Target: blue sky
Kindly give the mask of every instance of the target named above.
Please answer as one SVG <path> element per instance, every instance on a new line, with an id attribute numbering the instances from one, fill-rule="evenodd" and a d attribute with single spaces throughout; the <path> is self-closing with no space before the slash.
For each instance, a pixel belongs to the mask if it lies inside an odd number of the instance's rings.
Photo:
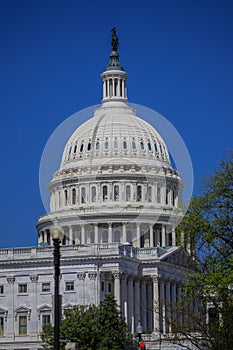
<path id="1" fill-rule="evenodd" d="M 217 166 L 219 161 L 232 147 L 233 97 L 233 1 L 166 0 L 160 1 L 109 1 L 39 0 L 1 0 L 0 5 L 0 33 L 1 53 L 0 57 L 1 159 L 1 234 L 0 247 L 37 245 L 37 238 L 35 224 L 38 216 L 44 213 L 39 187 L 39 171 L 40 159 L 47 140 L 56 127 L 71 115 L 82 109 L 99 103 L 101 99 L 102 87 L 99 74 L 103 72 L 109 60 L 111 27 L 116 26 L 120 44 L 119 49 L 121 63 L 129 75 L 128 82 L 128 95 L 130 102 L 140 104 L 156 110 L 168 119 L 175 127 L 183 138 L 189 150 L 193 163 L 196 193 L 202 176 L 210 173 Z"/>

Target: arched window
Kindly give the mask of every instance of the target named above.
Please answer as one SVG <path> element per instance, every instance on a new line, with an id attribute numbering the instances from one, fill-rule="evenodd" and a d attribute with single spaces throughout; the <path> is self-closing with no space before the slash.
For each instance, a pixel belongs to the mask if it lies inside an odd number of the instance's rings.
<path id="1" fill-rule="evenodd" d="M 100 146 L 100 144 L 99 140 L 97 140 L 95 148 L 97 149 L 95 150 L 99 150 Z"/>
<path id="2" fill-rule="evenodd" d="M 102 233 L 102 243 L 108 243 L 108 231 L 106 230 L 105 229 Z"/>
<path id="3" fill-rule="evenodd" d="M 109 149 L 108 148 L 108 144 L 109 146 L 108 141 L 106 138 L 104 145 L 105 150 Z"/>
<path id="4" fill-rule="evenodd" d="M 148 202 L 152 202 L 152 186 L 149 185 L 148 188 L 147 196 L 147 200 Z"/>
<path id="5" fill-rule="evenodd" d="M 148 150 L 151 151 L 152 151 L 151 143 L 149 141 L 148 143 Z"/>
<path id="6" fill-rule="evenodd" d="M 91 149 L 91 142 L 89 142 L 87 148 L 88 151 L 92 150 Z"/>
<path id="7" fill-rule="evenodd" d="M 114 141 L 114 149 L 117 149 L 118 147 L 118 142 L 116 138 Z"/>
<path id="8" fill-rule="evenodd" d="M 166 193 L 165 202 L 167 205 L 169 202 L 169 189 L 166 189 Z"/>
<path id="9" fill-rule="evenodd" d="M 106 201 L 108 198 L 108 189 L 107 185 L 104 185 L 103 188 L 103 201 Z"/>
<path id="10" fill-rule="evenodd" d="M 127 143 L 125 139 L 123 142 L 123 149 L 127 149 Z"/>
<path id="11" fill-rule="evenodd" d="M 114 231 L 114 242 L 120 243 L 120 237 L 121 235 L 119 230 L 115 230 L 117 231 Z"/>
<path id="12" fill-rule="evenodd" d="M 119 185 L 114 185 L 114 201 L 119 201 Z"/>
<path id="13" fill-rule="evenodd" d="M 92 202 L 96 202 L 96 186 L 92 186 L 91 189 L 91 200 Z"/>
<path id="14" fill-rule="evenodd" d="M 136 143 L 134 139 L 132 142 L 132 149 L 135 150 L 136 150 Z"/>
<path id="15" fill-rule="evenodd" d="M 142 199 L 142 187 L 143 186 L 139 185 L 137 187 L 137 195 L 136 199 L 137 201 L 141 201 Z"/>
<path id="16" fill-rule="evenodd" d="M 68 191 L 66 190 L 64 191 L 65 201 L 65 205 L 68 205 Z"/>
<path id="17" fill-rule="evenodd" d="M 76 153 L 77 149 L 77 143 L 74 148 L 74 153 Z"/>
<path id="18" fill-rule="evenodd" d="M 140 143 L 141 150 L 144 150 L 144 144 L 142 140 Z"/>
<path id="19" fill-rule="evenodd" d="M 69 149 L 69 154 L 70 156 L 72 149 L 72 145 Z"/>
<path id="20" fill-rule="evenodd" d="M 58 195 L 58 204 L 60 208 L 61 206 L 61 194 L 59 190 Z"/>
<path id="21" fill-rule="evenodd" d="M 76 204 L 76 189 L 73 188 L 72 191 L 72 204 Z"/>
<path id="22" fill-rule="evenodd" d="M 130 185 L 126 185 L 126 201 L 130 201 L 131 199 L 131 189 Z"/>
<path id="23" fill-rule="evenodd" d="M 86 189 L 87 188 L 83 187 L 81 189 L 81 203 L 86 203 Z"/>
<path id="24" fill-rule="evenodd" d="M 157 144 L 155 141 L 154 144 L 155 152 L 158 153 L 158 149 Z"/>
<path id="25" fill-rule="evenodd" d="M 80 152 L 83 152 L 84 144 L 83 146 L 83 142 L 80 147 Z"/>
<path id="26" fill-rule="evenodd" d="M 160 203 L 161 201 L 161 189 L 158 185 L 157 190 L 157 203 Z"/>
<path id="27" fill-rule="evenodd" d="M 175 202 L 176 194 L 175 190 L 172 190 L 172 206 L 175 206 Z"/>

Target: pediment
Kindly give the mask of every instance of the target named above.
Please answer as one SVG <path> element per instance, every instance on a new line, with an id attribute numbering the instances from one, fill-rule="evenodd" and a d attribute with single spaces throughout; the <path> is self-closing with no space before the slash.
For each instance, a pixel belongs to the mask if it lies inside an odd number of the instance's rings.
<path id="1" fill-rule="evenodd" d="M 67 304 L 63 304 L 62 307 L 63 310 L 68 309 L 73 309 L 74 307 L 74 305 L 70 303 L 65 303 Z"/>
<path id="2" fill-rule="evenodd" d="M 26 306 L 21 304 L 22 305 L 20 305 L 13 310 L 17 313 L 22 312 L 28 312 L 26 313 L 31 312 L 31 308 L 30 308 Z"/>
<path id="3" fill-rule="evenodd" d="M 52 306 L 48 304 L 42 304 L 44 305 L 39 305 L 41 306 L 37 307 L 37 311 L 40 312 L 47 311 L 51 311 L 52 310 Z"/>

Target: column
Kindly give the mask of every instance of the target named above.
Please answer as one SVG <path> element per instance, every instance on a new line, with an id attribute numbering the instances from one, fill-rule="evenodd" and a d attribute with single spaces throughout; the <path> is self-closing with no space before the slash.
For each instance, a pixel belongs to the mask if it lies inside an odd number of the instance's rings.
<path id="1" fill-rule="evenodd" d="M 153 224 L 150 224 L 150 247 L 153 247 L 154 245 L 153 229 Z"/>
<path id="2" fill-rule="evenodd" d="M 85 226 L 83 223 L 81 226 L 81 244 L 85 244 Z"/>
<path id="3" fill-rule="evenodd" d="M 166 331 L 166 325 L 165 321 L 166 317 L 165 310 L 165 304 L 164 287 L 164 280 L 162 279 L 160 279 L 160 313 L 162 317 L 162 319 L 160 323 L 161 331 L 163 333 L 167 332 Z"/>
<path id="4" fill-rule="evenodd" d="M 117 302 L 117 303 L 120 309 L 121 302 L 120 289 L 120 272 L 115 272 L 113 273 L 114 281 L 114 297 Z"/>
<path id="5" fill-rule="evenodd" d="M 136 228 L 137 232 L 136 230 L 137 238 L 136 246 L 140 248 L 140 223 L 135 224 L 137 225 Z"/>
<path id="6" fill-rule="evenodd" d="M 154 308 L 153 313 L 153 330 L 154 332 L 158 332 L 160 331 L 160 327 L 159 323 L 160 319 L 160 315 L 159 292 L 159 280 L 158 276 L 154 275 L 156 276 L 152 276 L 153 286 L 153 304 Z"/>
<path id="7" fill-rule="evenodd" d="M 133 276 L 129 276 L 128 279 L 128 322 L 131 327 L 132 333 L 134 330 L 134 314 L 133 316 L 134 308 L 134 297 L 133 288 Z"/>
<path id="8" fill-rule="evenodd" d="M 109 225 L 108 230 L 108 243 L 112 243 L 113 239 L 112 234 L 112 223 L 107 224 Z"/>
<path id="9" fill-rule="evenodd" d="M 44 241 L 46 244 L 48 240 L 47 235 L 47 230 L 48 229 L 44 230 Z"/>
<path id="10" fill-rule="evenodd" d="M 94 236 L 95 234 L 94 239 L 94 243 L 97 244 L 99 243 L 98 230 L 98 224 L 95 224 L 94 227 Z"/>
<path id="11" fill-rule="evenodd" d="M 154 328 L 153 327 L 154 309 L 153 289 L 152 281 L 150 279 L 147 284 L 147 301 L 148 299 L 147 313 L 148 317 L 147 318 L 147 328 L 148 332 L 152 332 Z"/>
<path id="12" fill-rule="evenodd" d="M 172 246 L 175 246 L 176 244 L 176 236 L 175 227 L 172 227 Z"/>
<path id="13" fill-rule="evenodd" d="M 162 247 L 165 247 L 166 245 L 166 226 L 164 225 L 162 225 Z"/>
<path id="14" fill-rule="evenodd" d="M 172 324 L 176 325 L 177 314 L 176 309 L 177 311 L 177 301 L 176 297 L 177 299 L 176 286 L 176 281 L 172 281 L 171 296 L 172 304 L 171 302 L 172 310 Z"/>
<path id="15" fill-rule="evenodd" d="M 171 321 L 170 323 L 171 317 L 171 295 L 170 291 L 171 285 L 170 281 L 167 280 L 165 283 L 165 289 L 166 293 L 165 295 L 166 301 L 166 321 L 167 319 L 166 326 L 166 332 L 170 333 L 171 331 Z"/>
<path id="16" fill-rule="evenodd" d="M 122 225 L 123 239 L 123 243 L 122 241 L 123 244 L 127 242 L 126 231 L 126 225 L 124 222 Z"/>
<path id="17" fill-rule="evenodd" d="M 147 297 L 146 288 L 146 280 L 143 278 L 141 281 L 141 321 L 144 331 L 148 330 L 147 329 L 147 325 L 146 308 L 147 300 L 146 295 Z"/>
<path id="18" fill-rule="evenodd" d="M 135 307 L 134 308 L 135 324 L 137 324 L 138 321 L 141 320 L 140 313 L 140 280 L 137 276 L 134 282 L 134 303 Z"/>
<path id="19" fill-rule="evenodd" d="M 180 282 L 178 282 L 177 289 L 177 301 L 179 302 L 181 299 L 182 287 L 182 283 Z M 177 316 L 178 318 L 178 325 L 181 326 L 182 326 L 182 313 L 180 310 Z"/>
<path id="20" fill-rule="evenodd" d="M 128 323 L 128 310 L 127 293 L 127 274 L 123 273 L 121 276 L 121 310 L 123 315 L 125 319 L 125 322 Z"/>
<path id="21" fill-rule="evenodd" d="M 73 243 L 73 231 L 72 226 L 69 226 L 69 244 L 72 245 Z"/>

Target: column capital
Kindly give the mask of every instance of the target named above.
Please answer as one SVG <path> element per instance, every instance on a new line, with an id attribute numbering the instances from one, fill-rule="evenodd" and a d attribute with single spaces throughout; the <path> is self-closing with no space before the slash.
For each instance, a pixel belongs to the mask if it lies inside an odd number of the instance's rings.
<path id="1" fill-rule="evenodd" d="M 97 273 L 95 272 L 88 272 L 88 276 L 90 280 L 95 280 L 97 276 Z"/>
<path id="2" fill-rule="evenodd" d="M 37 282 L 38 280 L 38 275 L 34 274 L 30 275 L 30 280 L 33 282 Z"/>
<path id="3" fill-rule="evenodd" d="M 15 280 L 15 276 L 7 276 L 7 282 L 10 284 L 14 284 Z"/>
<path id="4" fill-rule="evenodd" d="M 120 271 L 116 271 L 112 273 L 114 279 L 120 279 L 122 275 L 122 272 Z"/>
<path id="5" fill-rule="evenodd" d="M 86 273 L 84 272 L 79 272 L 78 271 L 77 276 L 79 280 L 84 280 L 86 276 Z"/>

